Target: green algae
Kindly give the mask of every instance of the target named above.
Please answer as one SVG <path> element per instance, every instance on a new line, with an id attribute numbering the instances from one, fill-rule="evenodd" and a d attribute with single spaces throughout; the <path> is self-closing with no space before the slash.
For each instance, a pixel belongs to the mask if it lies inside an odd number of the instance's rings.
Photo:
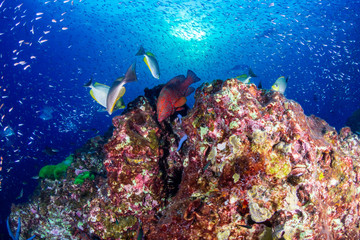
<path id="1" fill-rule="evenodd" d="M 159 147 L 159 142 L 157 137 L 156 132 L 155 130 L 150 130 L 148 135 L 149 143 L 149 147 L 153 150 L 157 150 Z"/>
<path id="2" fill-rule="evenodd" d="M 105 231 L 98 233 L 103 239 L 122 239 L 126 235 L 135 236 L 136 232 L 130 230 L 137 222 L 138 221 L 136 217 L 132 216 L 120 217 L 104 215 L 98 215 L 96 219 L 99 221 L 103 222 Z M 127 233 L 125 232 L 130 231 Z"/>
<path id="3" fill-rule="evenodd" d="M 200 136 L 203 141 L 204 136 L 208 133 L 208 128 L 206 127 L 200 127 Z"/>
<path id="4" fill-rule="evenodd" d="M 251 217 L 252 220 L 256 222 L 262 222 L 267 220 L 274 214 L 276 209 L 275 210 L 274 206 L 271 201 L 271 189 L 269 189 L 264 186 L 258 185 L 254 185 L 247 193 L 249 201 L 249 209 Z"/>
<path id="5" fill-rule="evenodd" d="M 227 240 L 229 238 L 230 234 L 231 233 L 229 229 L 227 229 L 223 231 L 217 233 L 217 239 L 220 240 Z"/>
<path id="6" fill-rule="evenodd" d="M 68 168 L 71 164 L 73 160 L 73 155 L 70 155 L 62 162 L 56 165 L 47 165 L 40 169 L 39 173 L 39 177 L 43 179 L 58 180 L 59 180 L 65 177 Z"/>
<path id="7" fill-rule="evenodd" d="M 229 142 L 232 147 L 232 153 L 236 155 L 240 155 L 244 150 L 244 146 L 241 143 L 241 138 L 237 135 L 233 135 L 229 137 Z"/>
<path id="8" fill-rule="evenodd" d="M 157 151 L 159 146 L 159 141 L 156 135 L 156 131 L 154 130 L 150 130 L 147 135 L 142 135 L 138 132 L 135 131 L 131 129 L 129 125 L 127 125 L 127 134 L 129 138 L 129 139 L 126 144 L 119 144 L 121 145 L 116 147 L 117 150 L 121 150 L 122 147 L 126 147 L 130 142 L 133 147 L 133 153 L 137 154 L 143 150 L 145 146 L 149 147 L 154 155 L 157 155 Z"/>
<path id="9" fill-rule="evenodd" d="M 239 127 L 239 125 L 237 121 L 232 121 L 229 126 L 230 129 L 238 129 Z"/>
<path id="10" fill-rule="evenodd" d="M 265 170 L 268 175 L 273 176 L 279 179 L 281 179 L 287 176 L 291 171 L 291 164 L 289 158 L 285 155 L 274 152 L 271 152 L 266 162 L 266 166 Z"/>
<path id="11" fill-rule="evenodd" d="M 75 178 L 74 183 L 74 184 L 78 184 L 82 185 L 84 183 L 85 179 L 94 180 L 95 178 L 94 174 L 93 174 L 89 171 L 85 171 L 87 172 L 84 172 L 80 174 Z"/>
<path id="12" fill-rule="evenodd" d="M 216 160 L 217 151 L 216 147 L 212 147 L 209 154 L 207 158 L 207 161 L 212 162 L 210 163 L 214 164 Z"/>
<path id="13" fill-rule="evenodd" d="M 251 149 L 253 152 L 257 152 L 261 154 L 265 154 L 271 150 L 272 146 L 271 142 L 270 141 L 267 137 L 267 133 L 258 129 L 257 129 L 252 133 L 251 138 L 252 138 L 251 145 Z"/>
<path id="14" fill-rule="evenodd" d="M 237 173 L 236 172 L 233 176 L 234 183 L 238 182 L 240 178 L 240 175 Z"/>

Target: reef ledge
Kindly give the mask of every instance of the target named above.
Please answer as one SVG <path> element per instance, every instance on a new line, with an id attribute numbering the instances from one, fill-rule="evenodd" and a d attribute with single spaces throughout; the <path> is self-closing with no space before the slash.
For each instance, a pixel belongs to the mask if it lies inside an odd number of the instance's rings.
<path id="1" fill-rule="evenodd" d="M 139 97 L 131 103 L 123 114 L 113 119 L 113 135 L 108 138 L 98 136 L 92 139 L 81 149 L 77 151 L 65 177 L 60 180 L 44 179 L 28 203 L 12 206 L 10 217 L 10 227 L 16 230 L 17 220 L 21 218 L 21 239 L 36 235 L 35 239 L 253 239 L 360 239 L 360 170 L 360 142 L 358 136 L 345 127 L 339 133 L 323 120 L 313 116 L 306 116 L 298 103 L 287 99 L 280 93 L 258 89 L 254 84 L 244 84 L 235 79 L 205 83 L 195 91 L 195 105 L 180 120 L 174 117 L 159 124 L 156 118 L 156 100 L 158 88 Z M 77 173 L 87 170 L 93 174 L 94 178 L 84 180 L 83 184 L 74 184 Z M 187 139 L 178 151 L 179 140 L 186 134 Z"/>

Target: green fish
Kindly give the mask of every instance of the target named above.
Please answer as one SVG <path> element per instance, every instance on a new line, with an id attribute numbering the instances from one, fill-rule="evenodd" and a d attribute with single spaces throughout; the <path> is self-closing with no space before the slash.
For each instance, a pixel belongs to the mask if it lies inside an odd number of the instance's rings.
<path id="1" fill-rule="evenodd" d="M 141 46 L 139 50 L 136 54 L 135 56 L 144 56 L 144 61 L 150 70 L 153 77 L 157 79 L 159 79 L 160 75 L 159 66 L 157 61 L 154 55 L 150 52 L 145 52 L 144 48 Z"/>
<path id="2" fill-rule="evenodd" d="M 246 84 L 249 84 L 250 83 L 250 79 L 253 77 L 257 77 L 256 73 L 255 75 L 251 68 L 250 67 L 248 74 L 243 74 L 236 77 L 234 78 L 236 78 L 242 82 Z"/>
<path id="3" fill-rule="evenodd" d="M 106 85 L 97 82 L 93 84 L 92 83 L 92 78 L 88 83 L 83 86 L 91 88 L 90 93 L 90 94 L 96 102 L 97 102 L 102 106 L 106 108 L 106 100 L 110 87 Z M 125 93 L 126 89 L 124 88 L 123 87 L 123 92 L 120 94 L 122 94 L 116 103 L 115 107 L 113 108 L 116 110 L 125 108 L 125 105 L 123 100 L 122 97 Z"/>
<path id="4" fill-rule="evenodd" d="M 289 77 L 286 77 L 282 76 L 278 78 L 272 86 L 271 90 L 272 89 L 274 91 L 279 92 L 283 94 L 284 94 L 285 90 L 286 90 L 287 84 Z"/>
<path id="5" fill-rule="evenodd" d="M 116 104 L 121 98 L 125 93 L 125 89 L 124 85 L 127 83 L 137 81 L 136 73 L 135 71 L 136 63 L 133 63 L 128 69 L 124 77 L 119 78 L 114 81 L 107 94 L 105 103 L 107 112 L 111 115 L 116 108 L 115 109 Z"/>

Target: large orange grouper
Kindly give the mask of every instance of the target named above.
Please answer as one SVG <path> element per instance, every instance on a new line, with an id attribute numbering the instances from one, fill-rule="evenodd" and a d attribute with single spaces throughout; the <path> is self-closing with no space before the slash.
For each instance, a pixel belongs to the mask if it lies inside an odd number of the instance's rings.
<path id="1" fill-rule="evenodd" d="M 159 95 L 157 102 L 157 109 L 158 121 L 161 122 L 173 114 L 177 111 L 182 109 L 182 106 L 187 102 L 186 97 L 190 95 L 195 89 L 192 87 L 188 87 L 193 83 L 197 82 L 201 79 L 197 77 L 195 73 L 190 70 L 188 70 L 186 78 L 182 75 L 177 76 L 170 80 L 162 89 Z"/>

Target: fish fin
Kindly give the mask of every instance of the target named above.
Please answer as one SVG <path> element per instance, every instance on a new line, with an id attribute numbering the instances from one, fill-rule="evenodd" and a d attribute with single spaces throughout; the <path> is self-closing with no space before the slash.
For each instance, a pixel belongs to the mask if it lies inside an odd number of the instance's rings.
<path id="1" fill-rule="evenodd" d="M 114 106 L 114 111 L 120 109 L 124 109 L 125 108 L 125 104 L 124 103 L 123 98 L 119 98 L 119 99 L 116 103 L 115 108 Z"/>
<path id="2" fill-rule="evenodd" d="M 177 109 L 178 108 L 184 105 L 184 103 L 185 105 L 187 100 L 186 97 L 182 97 L 176 101 L 174 105 Z"/>
<path id="3" fill-rule="evenodd" d="M 137 81 L 136 70 L 135 72 L 136 66 L 136 62 L 134 62 L 128 69 L 123 80 L 124 82 L 124 84 L 131 82 L 133 82 Z"/>
<path id="4" fill-rule="evenodd" d="M 120 96 L 119 97 L 121 90 L 122 92 L 123 85 L 129 82 L 136 81 L 135 64 L 134 62 L 128 69 L 126 73 L 124 78 L 119 78 L 115 80 L 110 88 L 106 98 L 106 108 L 107 112 L 111 115 L 113 111 L 117 101 L 119 100 Z"/>
<path id="5" fill-rule="evenodd" d="M 175 109 L 177 110 L 175 111 L 181 111 L 185 109 L 184 107 L 180 107 Z"/>
<path id="6" fill-rule="evenodd" d="M 240 79 L 238 78 L 247 78 L 247 74 L 244 74 L 240 75 L 234 78 Z"/>
<path id="7" fill-rule="evenodd" d="M 191 83 L 189 85 L 192 83 L 195 83 L 201 80 L 199 79 L 201 78 L 197 77 L 197 76 L 193 71 L 189 70 L 188 69 L 187 75 L 187 79 L 191 80 Z"/>
<path id="8" fill-rule="evenodd" d="M 92 88 L 90 91 L 90 94 L 94 100 L 98 102 L 94 95 Z"/>
<path id="9" fill-rule="evenodd" d="M 95 97 L 92 89 L 90 91 L 90 95 L 91 95 L 93 99 L 97 101 Z"/>
<path id="10" fill-rule="evenodd" d="M 260 81 L 257 87 L 258 89 L 262 89 L 262 82 Z"/>
<path id="11" fill-rule="evenodd" d="M 249 68 L 249 72 L 248 73 L 250 77 L 257 77 L 257 75 L 253 72 L 251 68 Z"/>
<path id="12" fill-rule="evenodd" d="M 101 86 L 110 87 L 108 86 L 107 85 L 96 82 L 95 81 L 94 86 Z"/>
<path id="13" fill-rule="evenodd" d="M 92 79 L 93 81 L 92 77 L 85 85 L 82 86 L 87 87 L 91 87 L 92 83 Z"/>
<path id="14" fill-rule="evenodd" d="M 90 91 L 90 94 L 95 101 L 101 105 L 101 103 L 95 98 L 92 88 Z"/>
<path id="15" fill-rule="evenodd" d="M 155 57 L 155 55 L 154 54 L 150 52 L 146 52 L 145 55 L 153 57 Z"/>
<path id="16" fill-rule="evenodd" d="M 107 110 L 110 116 L 113 112 L 117 101 L 118 100 L 116 100 L 113 105 L 112 105 L 110 109 L 107 109 Z"/>
<path id="17" fill-rule="evenodd" d="M 287 83 L 289 79 L 289 75 L 287 78 L 286 76 L 286 83 Z"/>
<path id="18" fill-rule="evenodd" d="M 140 56 L 145 54 L 145 50 L 144 50 L 143 46 L 140 46 L 139 50 L 138 51 L 135 56 Z"/>
<path id="19" fill-rule="evenodd" d="M 188 70 L 186 79 L 179 77 L 183 77 L 182 75 L 178 76 L 176 82 L 173 78 L 172 82 L 173 80 L 175 81 L 171 83 L 175 85 L 179 84 L 178 85 L 178 87 L 177 87 L 180 92 L 186 96 L 186 93 L 190 85 L 193 83 L 200 81 L 200 78 L 197 77 L 195 73 L 190 70 Z M 180 82 L 177 82 L 178 81 Z"/>
<path id="20" fill-rule="evenodd" d="M 242 81 L 242 82 L 246 84 L 250 84 L 251 83 L 250 79 L 252 78 L 250 77 L 247 78 Z"/>
<path id="21" fill-rule="evenodd" d="M 116 105 L 116 109 L 123 109 L 127 106 L 125 106 L 124 101 L 121 101 L 120 104 L 119 103 L 117 107 Z"/>
<path id="22" fill-rule="evenodd" d="M 122 87 L 119 93 L 119 98 L 123 96 L 124 96 L 124 95 L 126 91 L 125 87 Z"/>
<path id="23" fill-rule="evenodd" d="M 178 86 L 184 82 L 185 82 L 186 79 L 184 75 L 179 75 L 175 77 L 169 81 L 166 85 L 172 88 L 175 87 L 177 88 Z"/>
<path id="24" fill-rule="evenodd" d="M 110 109 L 109 111 L 108 109 L 108 113 L 111 115 L 113 112 L 114 111 L 118 109 L 120 109 L 116 107 L 118 106 L 117 105 L 118 101 L 121 101 L 121 99 L 120 95 L 123 90 L 123 94 L 125 93 L 125 89 L 126 88 L 122 87 L 116 99 Z"/>
<path id="25" fill-rule="evenodd" d="M 186 92 L 185 95 L 186 97 L 193 93 L 195 90 L 195 88 L 191 87 L 189 87 Z"/>
<path id="26" fill-rule="evenodd" d="M 116 81 L 121 82 L 124 78 L 125 77 L 120 77 L 115 80 Z"/>

